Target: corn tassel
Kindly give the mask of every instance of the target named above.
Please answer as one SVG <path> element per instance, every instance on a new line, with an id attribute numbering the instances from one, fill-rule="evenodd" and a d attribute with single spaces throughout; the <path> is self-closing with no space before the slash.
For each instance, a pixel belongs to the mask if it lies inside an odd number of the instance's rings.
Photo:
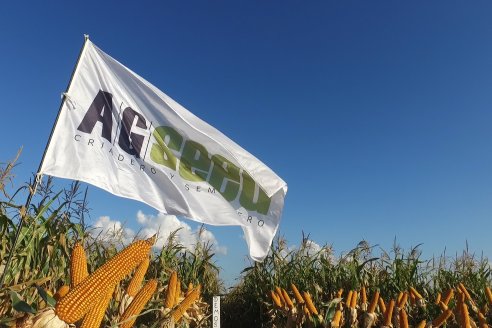
<path id="1" fill-rule="evenodd" d="M 311 314 L 319 315 L 318 314 L 318 312 L 312 301 L 310 294 L 306 292 L 303 292 L 303 297 L 306 303 L 308 309 Z"/>
<path id="2" fill-rule="evenodd" d="M 79 242 L 76 242 L 72 251 L 71 258 L 70 268 L 71 276 L 71 286 L 72 290 L 75 287 L 88 276 L 87 261 L 85 252 L 82 246 Z"/>
<path id="3" fill-rule="evenodd" d="M 377 305 L 378 304 L 379 296 L 379 290 L 376 290 L 376 291 L 373 296 L 370 305 L 369 303 L 368 311 L 366 312 L 370 313 L 374 313 Z"/>
<path id="4" fill-rule="evenodd" d="M 189 295 L 185 297 L 185 298 L 172 313 L 173 320 L 177 323 L 182 317 L 183 315 L 190 306 L 199 298 L 200 294 L 200 285 L 198 285 Z"/>
<path id="5" fill-rule="evenodd" d="M 101 327 L 101 323 L 104 318 L 105 313 L 108 306 L 113 296 L 113 292 L 112 290 L 104 297 L 99 299 L 83 318 L 80 328 L 97 328 Z"/>
<path id="6" fill-rule="evenodd" d="M 133 297 L 137 294 L 139 290 L 150 263 L 150 260 L 147 256 L 140 264 L 134 274 L 127 288 L 127 293 L 129 296 Z"/>
<path id="7" fill-rule="evenodd" d="M 141 289 L 137 294 L 133 300 L 123 314 L 120 319 L 121 324 L 119 328 L 131 328 L 136 320 L 136 318 L 157 289 L 157 279 L 152 279 L 147 282 Z"/>
<path id="8" fill-rule="evenodd" d="M 436 319 L 432 321 L 432 327 L 437 328 L 444 324 L 447 319 L 452 315 L 452 311 L 450 309 L 446 309 L 448 310 L 442 312 Z"/>
<path id="9" fill-rule="evenodd" d="M 294 294 L 294 296 L 296 300 L 297 304 L 303 304 L 304 302 L 304 300 L 298 290 L 295 284 L 291 283 L 291 288 Z"/>
<path id="10" fill-rule="evenodd" d="M 143 258 L 147 257 L 151 248 L 155 241 L 155 236 L 147 240 L 138 241 L 133 243 L 104 264 L 93 273 L 81 282 L 56 304 L 55 312 L 59 318 L 67 323 L 73 323 L 82 318 L 99 299 L 105 296 L 111 290 L 141 262 Z"/>
<path id="11" fill-rule="evenodd" d="M 169 308 L 169 309 L 173 308 L 174 305 L 177 280 L 178 280 L 176 271 L 173 271 L 170 277 L 168 284 L 165 302 L 164 305 L 165 308 Z"/>

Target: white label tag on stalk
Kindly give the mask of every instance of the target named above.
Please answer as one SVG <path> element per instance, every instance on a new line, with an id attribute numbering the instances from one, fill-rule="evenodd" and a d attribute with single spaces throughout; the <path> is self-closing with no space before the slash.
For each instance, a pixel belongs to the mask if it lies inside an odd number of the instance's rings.
<path id="1" fill-rule="evenodd" d="M 212 311 L 213 323 L 212 327 L 215 328 L 219 328 L 220 326 L 220 296 L 214 296 L 213 299 L 213 309 Z"/>

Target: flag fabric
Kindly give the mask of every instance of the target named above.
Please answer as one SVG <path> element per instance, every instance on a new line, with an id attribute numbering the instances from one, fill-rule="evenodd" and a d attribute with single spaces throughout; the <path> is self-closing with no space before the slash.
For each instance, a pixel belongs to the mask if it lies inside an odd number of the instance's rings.
<path id="1" fill-rule="evenodd" d="M 243 229 L 252 260 L 261 261 L 266 256 L 279 224 L 287 190 L 287 184 L 264 164 L 219 131 L 197 117 L 157 88 L 102 51 L 87 39 L 82 51 L 70 85 L 67 91 L 39 173 L 64 178 L 79 180 L 96 186 L 116 195 L 141 201 L 164 213 L 184 216 L 198 222 L 214 225 L 239 225 Z"/>

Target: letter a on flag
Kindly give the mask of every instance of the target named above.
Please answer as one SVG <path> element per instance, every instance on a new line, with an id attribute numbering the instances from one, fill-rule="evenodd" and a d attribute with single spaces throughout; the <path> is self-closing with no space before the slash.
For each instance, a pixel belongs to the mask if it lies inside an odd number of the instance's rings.
<path id="1" fill-rule="evenodd" d="M 260 262 L 266 256 L 279 224 L 287 188 L 286 183 L 264 164 L 216 129 L 197 117 L 154 86 L 102 51 L 87 39 L 83 48 L 65 97 L 39 173 L 64 178 L 79 180 L 96 186 L 116 195 L 141 201 L 164 213 L 184 216 L 198 222 L 214 225 L 240 225 L 244 231 L 251 258 Z"/>

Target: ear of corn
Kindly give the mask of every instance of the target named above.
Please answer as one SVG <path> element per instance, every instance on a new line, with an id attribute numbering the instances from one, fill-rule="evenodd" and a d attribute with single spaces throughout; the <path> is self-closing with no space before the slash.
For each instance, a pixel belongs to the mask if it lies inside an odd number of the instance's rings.
<path id="1" fill-rule="evenodd" d="M 54 295 L 54 298 L 57 302 L 62 298 L 69 292 L 70 288 L 68 285 L 62 285 L 57 291 Z"/>
<path id="2" fill-rule="evenodd" d="M 291 290 L 293 291 L 295 299 L 298 304 L 303 304 L 304 302 L 304 300 L 298 290 L 295 284 L 291 283 Z"/>
<path id="3" fill-rule="evenodd" d="M 376 290 L 373 296 L 370 305 L 369 303 L 368 311 L 366 312 L 370 313 L 374 313 L 375 310 L 378 303 L 379 297 L 379 290 Z"/>
<path id="4" fill-rule="evenodd" d="M 133 297 L 137 294 L 139 290 L 150 263 L 150 261 L 149 257 L 146 257 L 140 264 L 137 268 L 127 288 L 127 294 L 132 297 Z"/>
<path id="5" fill-rule="evenodd" d="M 408 297 L 408 293 L 406 292 L 404 292 L 397 307 L 401 309 L 405 307 Z"/>
<path id="6" fill-rule="evenodd" d="M 461 324 L 462 328 L 471 328 L 470 319 L 467 305 L 465 303 L 461 303 L 459 306 L 460 308 L 460 314 Z"/>
<path id="7" fill-rule="evenodd" d="M 445 295 L 443 302 L 446 305 L 448 305 L 451 299 L 452 299 L 454 295 L 454 291 L 455 290 L 451 289 L 446 293 L 446 297 Z"/>
<path id="8" fill-rule="evenodd" d="M 99 328 L 104 317 L 107 308 L 113 295 L 113 291 L 107 293 L 106 297 L 100 298 L 88 312 L 84 317 L 81 324 L 80 328 Z"/>
<path id="9" fill-rule="evenodd" d="M 349 293 L 348 291 L 346 302 L 345 302 L 347 307 L 350 307 L 351 305 L 351 301 L 353 293 L 353 290 L 349 290 Z"/>
<path id="10" fill-rule="evenodd" d="M 487 286 L 485 288 L 486 297 L 489 305 L 492 305 L 492 293 L 491 289 Z"/>
<path id="11" fill-rule="evenodd" d="M 423 298 L 421 294 L 413 287 L 410 287 L 410 292 L 414 295 L 417 300 L 418 298 L 418 300 Z"/>
<path id="12" fill-rule="evenodd" d="M 176 323 L 181 319 L 183 315 L 190 306 L 199 298 L 200 294 L 200 285 L 199 285 L 187 296 L 185 298 L 177 307 L 172 313 L 173 318 Z"/>
<path id="13" fill-rule="evenodd" d="M 75 287 L 88 276 L 87 261 L 86 255 L 84 250 L 82 246 L 79 242 L 76 242 L 72 251 L 71 258 L 70 266 L 71 280 L 71 288 Z"/>
<path id="14" fill-rule="evenodd" d="M 341 298 L 344 290 L 343 288 L 340 288 L 337 292 L 336 298 Z"/>
<path id="15" fill-rule="evenodd" d="M 354 290 L 352 294 L 352 296 L 350 304 L 350 308 L 354 309 L 356 307 L 357 303 L 358 295 L 357 291 Z"/>
<path id="16" fill-rule="evenodd" d="M 332 327 L 340 327 L 340 323 L 342 315 L 342 314 L 341 310 L 336 310 L 335 314 L 334 315 L 333 319 L 331 323 Z"/>
<path id="17" fill-rule="evenodd" d="M 399 316 L 399 320 L 400 328 L 407 328 L 409 327 L 408 323 L 408 319 L 406 311 L 402 308 L 400 311 Z"/>
<path id="18" fill-rule="evenodd" d="M 174 271 L 171 274 L 168 284 L 165 302 L 164 305 L 165 308 L 171 308 L 174 306 L 177 280 L 178 280 L 177 273 L 178 272 Z"/>
<path id="19" fill-rule="evenodd" d="M 379 309 L 381 313 L 385 313 L 386 311 L 386 305 L 382 297 L 380 296 L 378 299 Z"/>
<path id="20" fill-rule="evenodd" d="M 393 299 L 392 298 L 388 305 L 384 314 L 383 326 L 385 326 L 390 327 L 392 322 L 391 323 L 393 311 L 395 304 L 395 300 Z"/>
<path id="21" fill-rule="evenodd" d="M 121 324 L 120 327 L 123 328 L 128 328 L 132 327 L 137 317 L 140 313 L 145 305 L 153 295 L 157 287 L 157 280 L 153 279 L 147 282 L 141 289 L 137 294 L 133 300 L 125 311 L 120 319 Z"/>
<path id="22" fill-rule="evenodd" d="M 285 289 L 282 288 L 281 291 L 282 289 L 282 294 L 286 303 L 286 305 L 287 305 L 289 309 L 293 309 L 294 307 L 293 303 L 291 299 Z"/>
<path id="23" fill-rule="evenodd" d="M 416 327 L 417 328 L 424 328 L 426 327 L 426 323 L 427 323 L 425 319 L 421 321 Z"/>
<path id="24" fill-rule="evenodd" d="M 273 302 L 277 307 L 282 308 L 282 304 L 280 300 L 275 291 L 271 290 L 271 297 L 273 301 Z"/>
<path id="25" fill-rule="evenodd" d="M 307 307 L 310 313 L 313 314 L 318 315 L 318 312 L 312 301 L 310 294 L 306 292 L 303 292 L 303 297 L 305 301 Z"/>
<path id="26" fill-rule="evenodd" d="M 174 305 L 177 305 L 179 303 L 179 299 L 181 295 L 181 283 L 178 277 L 176 284 L 175 297 L 174 301 Z"/>
<path id="27" fill-rule="evenodd" d="M 438 328 L 439 327 L 444 324 L 447 319 L 452 315 L 452 311 L 450 309 L 446 309 L 448 310 L 443 311 L 436 319 L 432 321 L 432 327 Z"/>
<path id="28" fill-rule="evenodd" d="M 155 237 L 147 240 L 136 241 L 116 255 L 104 264 L 93 273 L 81 282 L 56 304 L 55 312 L 59 318 L 67 323 L 73 323 L 82 318 L 99 299 L 105 296 L 111 290 L 141 262 L 143 258 L 147 257 L 152 246 L 155 241 Z"/>
<path id="29" fill-rule="evenodd" d="M 438 292 L 436 297 L 435 304 L 438 305 L 441 301 L 441 294 L 442 293 Z"/>
<path id="30" fill-rule="evenodd" d="M 280 299 L 282 303 L 283 304 L 285 305 L 286 304 L 286 300 L 285 300 L 283 295 L 282 292 L 281 288 L 278 286 L 275 287 L 276 292 Z"/>
<path id="31" fill-rule="evenodd" d="M 367 303 L 367 298 L 366 289 L 364 285 L 361 288 L 360 294 L 361 298 L 361 303 Z"/>

